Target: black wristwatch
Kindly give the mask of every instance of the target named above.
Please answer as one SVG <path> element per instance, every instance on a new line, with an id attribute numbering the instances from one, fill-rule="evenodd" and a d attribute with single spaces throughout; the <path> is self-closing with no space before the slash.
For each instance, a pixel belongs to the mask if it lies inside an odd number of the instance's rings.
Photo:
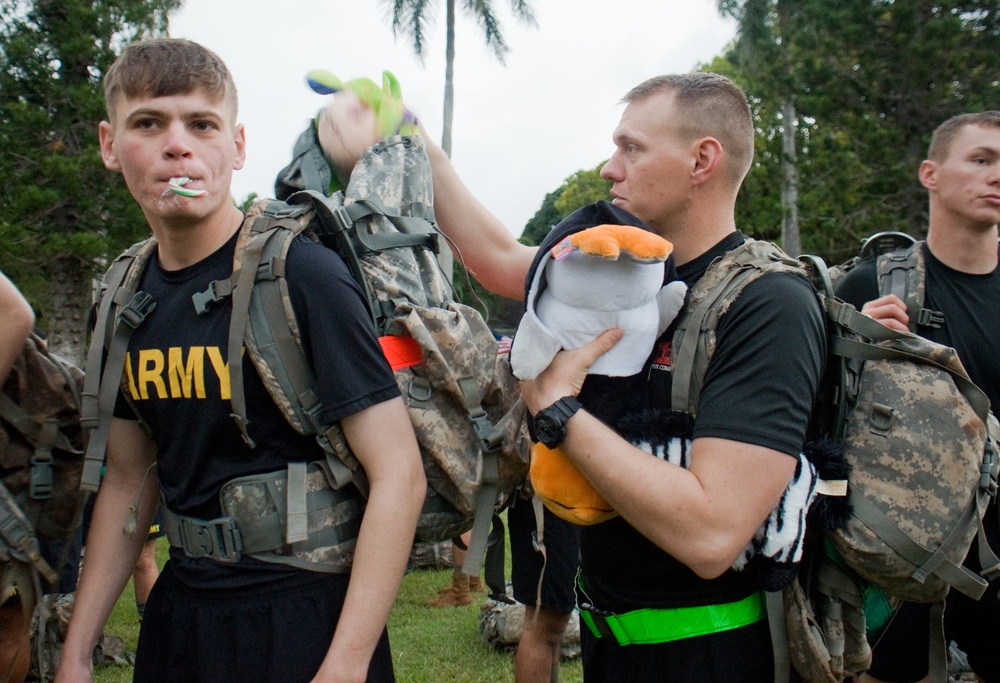
<path id="1" fill-rule="evenodd" d="M 571 395 L 557 401 L 549 407 L 539 411 L 528 424 L 533 427 L 531 437 L 551 449 L 557 448 L 565 439 L 567 432 L 566 423 L 582 406 L 579 400 Z"/>

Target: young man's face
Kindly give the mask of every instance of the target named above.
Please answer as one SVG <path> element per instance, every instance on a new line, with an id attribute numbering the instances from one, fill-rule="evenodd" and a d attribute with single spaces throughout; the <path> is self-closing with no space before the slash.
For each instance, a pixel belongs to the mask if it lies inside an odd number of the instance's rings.
<path id="1" fill-rule="evenodd" d="M 949 147 L 947 157 L 942 161 L 926 160 L 920 167 L 920 180 L 931 193 L 932 199 L 938 209 L 968 224 L 990 228 L 1000 222 L 1000 127 L 992 126 L 967 125 L 959 131 Z"/>
<path id="2" fill-rule="evenodd" d="M 628 211 L 662 234 L 664 228 L 670 226 L 675 215 L 686 207 L 691 169 L 690 142 L 680 137 L 672 123 L 676 117 L 673 93 L 666 92 L 651 95 L 628 104 L 613 135 L 615 151 L 601 170 L 601 177 L 614 183 L 611 192 L 615 205 Z"/>
<path id="3" fill-rule="evenodd" d="M 131 193 L 151 221 L 197 220 L 231 204 L 232 171 L 242 168 L 245 160 L 245 138 L 243 126 L 235 124 L 232 104 L 225 100 L 215 101 L 200 89 L 188 94 L 130 99 L 120 98 L 114 108 L 114 122 L 101 122 L 100 133 L 102 156 L 107 169 L 121 171 Z M 206 191 L 206 196 L 193 198 L 176 195 L 168 190 L 168 182 L 175 177 L 188 177 L 192 181 L 185 188 Z"/>

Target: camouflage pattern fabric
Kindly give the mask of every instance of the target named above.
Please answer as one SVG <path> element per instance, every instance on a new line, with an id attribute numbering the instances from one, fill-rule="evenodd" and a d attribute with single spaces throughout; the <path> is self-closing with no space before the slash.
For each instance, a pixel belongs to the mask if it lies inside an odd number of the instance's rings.
<path id="1" fill-rule="evenodd" d="M 347 573 L 351 567 L 364 507 L 360 494 L 355 487 L 347 485 L 337 488 L 323 463 L 309 463 L 305 479 L 308 539 L 292 543 L 284 543 L 287 515 L 288 476 L 283 472 L 242 477 L 227 482 L 219 492 L 222 511 L 235 520 L 240 529 L 245 552 L 259 559 L 316 571 Z"/>
<path id="2" fill-rule="evenodd" d="M 31 624 L 31 642 L 30 665 L 27 680 L 52 681 L 58 668 L 64 642 L 75 602 L 75 593 L 65 594 L 46 594 L 36 609 Z M 93 651 L 93 665 L 98 666 L 133 666 L 135 661 L 134 653 L 126 651 L 122 637 L 103 633 Z"/>
<path id="3" fill-rule="evenodd" d="M 899 344 L 935 364 L 922 364 L 900 359 L 868 360 L 858 378 L 843 437 L 843 451 L 852 467 L 850 482 L 853 497 L 861 496 L 882 510 L 902 532 L 922 547 L 941 552 L 946 563 L 960 567 L 978 531 L 979 518 L 973 508 L 982 479 L 988 428 L 957 388 L 949 372 L 965 374 L 954 350 L 911 335 Z M 934 569 L 920 580 L 915 575 L 920 567 L 885 540 L 881 534 L 858 516 L 852 516 L 845 527 L 831 536 L 838 551 L 859 575 L 897 597 L 908 601 L 931 602 L 944 598 L 951 584 Z M 997 479 L 994 461 L 992 479 Z"/>
<path id="4" fill-rule="evenodd" d="M 71 363 L 49 352 L 45 340 L 32 334 L 26 341 L 4 385 L 0 401 L 0 559 L 0 595 L 6 597 L 16 590 L 20 594 L 26 618 L 37 603 L 39 588 L 56 586 L 60 567 L 49 564 L 40 554 L 39 541 L 66 541 L 81 523 L 84 497 L 79 487 L 87 438 L 80 421 L 80 398 L 84 380 L 82 371 Z"/>
<path id="5" fill-rule="evenodd" d="M 83 498 L 79 487 L 86 437 L 80 423 L 80 396 L 83 386 L 83 372 L 71 363 L 50 353 L 44 340 L 32 334 L 27 340 L 4 385 L 0 405 L 0 473 L 3 483 L 14 496 L 41 540 L 62 540 L 71 535 L 81 521 Z"/>
<path id="6" fill-rule="evenodd" d="M 434 543 L 417 542 L 412 546 L 409 561 L 409 568 L 414 569 L 428 568 L 437 570 L 454 567 L 454 560 L 451 540 Z"/>
<path id="7" fill-rule="evenodd" d="M 501 650 L 514 650 L 519 642 L 523 631 L 525 618 L 531 618 L 531 613 L 524 604 L 517 602 L 507 602 L 488 599 L 481 605 L 479 615 L 479 629 L 482 641 L 488 645 Z M 575 659 L 581 655 L 580 632 L 580 621 L 578 612 L 575 608 L 559 641 L 562 660 Z"/>

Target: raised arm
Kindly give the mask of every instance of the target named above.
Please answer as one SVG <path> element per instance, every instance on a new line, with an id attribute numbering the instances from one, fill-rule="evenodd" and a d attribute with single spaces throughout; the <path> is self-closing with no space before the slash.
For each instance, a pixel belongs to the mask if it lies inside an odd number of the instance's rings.
<path id="1" fill-rule="evenodd" d="M 448 238 L 454 242 L 453 249 L 475 278 L 490 291 L 515 300 L 523 300 L 525 280 L 537 248 L 520 244 L 494 215 L 474 197 L 459 177 L 446 154 L 425 135 L 426 144 L 433 172 L 436 216 L 439 226 Z"/>

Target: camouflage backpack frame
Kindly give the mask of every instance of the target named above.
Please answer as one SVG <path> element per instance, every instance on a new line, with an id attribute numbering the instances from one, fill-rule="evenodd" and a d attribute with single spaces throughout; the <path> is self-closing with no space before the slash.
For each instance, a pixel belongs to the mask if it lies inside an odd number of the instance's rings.
<path id="1" fill-rule="evenodd" d="M 814 256 L 793 260 L 772 244 L 750 240 L 714 262 L 693 290 L 672 338 L 673 408 L 696 414 L 703 379 L 715 347 L 715 333 L 719 320 L 749 283 L 769 272 L 798 272 L 812 283 L 826 314 L 828 335 L 827 385 L 814 412 L 812 433 L 838 442 L 851 468 L 847 486 L 851 517 L 840 529 L 810 529 L 811 542 L 797 578 L 779 594 L 767 595 L 776 659 L 776 680 L 787 680 L 790 662 L 807 680 L 837 682 L 870 666 L 870 651 L 866 639 L 866 601 L 872 601 L 874 585 L 893 601 L 933 602 L 940 627 L 944 598 L 951 586 L 978 600 L 988 583 L 961 565 L 977 534 L 984 577 L 1000 576 L 1000 564 L 985 541 L 982 520 L 991 497 L 996 495 L 998 468 L 996 444 L 1000 431 L 984 393 L 970 381 L 953 349 L 887 328 L 834 297 L 825 264 Z M 943 676 L 946 658 L 943 633 L 931 641 L 931 675 Z"/>
<path id="2" fill-rule="evenodd" d="M 233 274 L 193 298 L 199 311 L 231 297 L 232 312 L 228 351 L 233 417 L 247 439 L 240 350 L 243 345 L 267 389 L 291 426 L 300 433 L 315 435 L 326 456 L 323 461 L 290 464 L 288 472 L 239 478 L 224 485 L 220 493 L 223 520 L 192 520 L 164 511 L 168 537 L 209 539 L 204 547 L 184 548 L 227 561 L 242 554 L 323 571 L 345 571 L 352 559 L 367 480 L 337 424 L 320 424 L 315 379 L 304 352 L 285 280 L 285 257 L 292 240 L 302 232 L 338 251 L 364 292 L 378 336 L 405 400 L 420 447 L 429 488 L 416 533 L 419 540 L 436 543 L 473 530 L 465 571 L 476 574 L 488 547 L 486 580 L 494 592 L 504 593 L 502 527 L 496 513 L 527 475 L 527 441 L 523 407 L 505 357 L 498 355 L 498 344 L 478 311 L 455 302 L 434 255 L 437 243 L 430 170 L 422 137 L 389 137 L 363 153 L 345 190 L 328 197 L 314 189 L 299 189 L 308 159 L 317 164 L 315 132 L 310 128 L 296 146 L 297 160 L 283 173 L 277 189 L 287 201 L 261 200 L 250 209 L 237 242 Z M 107 357 L 100 383 L 86 391 L 85 411 L 94 429 L 84 474 L 84 486 L 93 487 L 103 459 L 108 419 L 96 419 L 112 412 L 130 333 L 156 305 L 134 289 L 156 242 L 152 238 L 123 253 L 105 276 L 98 309 L 97 330 L 88 361 L 98 366 L 105 349 Z M 266 531 L 256 525 L 234 532 L 230 518 L 267 519 Z M 322 185 L 316 171 L 306 175 Z"/>

